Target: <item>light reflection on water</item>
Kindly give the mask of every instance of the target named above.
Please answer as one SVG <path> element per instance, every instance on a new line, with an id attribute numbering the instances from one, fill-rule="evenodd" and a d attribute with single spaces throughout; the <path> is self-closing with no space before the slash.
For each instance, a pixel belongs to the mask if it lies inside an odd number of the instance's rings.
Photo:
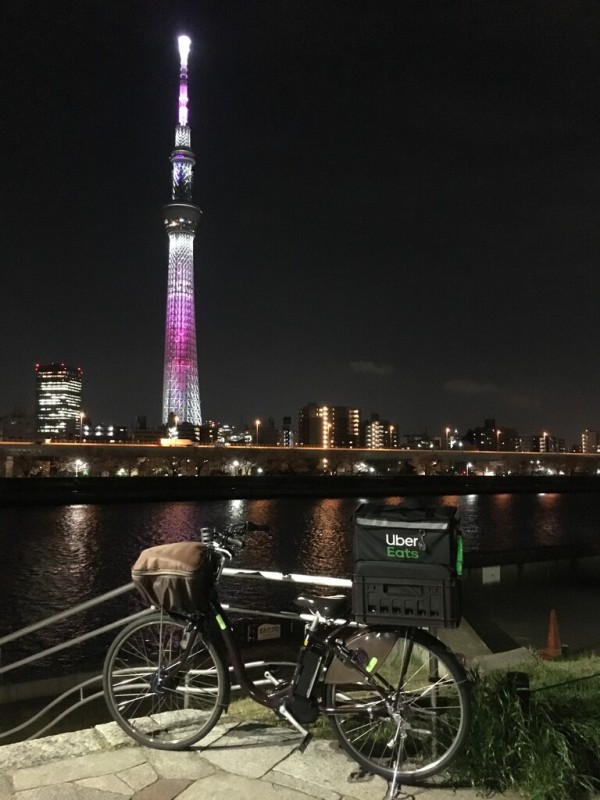
<path id="1" fill-rule="evenodd" d="M 0 508 L 0 601 L 3 613 L 0 619 L 0 636 L 130 582 L 130 569 L 140 550 L 156 544 L 197 538 L 200 528 L 241 522 L 247 519 L 270 526 L 270 532 L 249 534 L 246 546 L 236 563 L 243 567 L 346 577 L 352 573 L 352 516 L 359 501 L 353 498 L 335 499 L 293 498 L 231 501 L 67 506 L 52 508 Z M 457 506 L 466 550 L 495 550 L 598 541 L 600 534 L 600 496 L 593 494 L 570 494 L 522 495 L 503 494 L 497 495 L 446 496 L 432 501 Z M 136 595 L 129 594 L 107 605 L 62 622 L 52 629 L 32 636 L 26 650 L 33 651 L 107 622 L 141 607 Z M 223 600 L 263 608 L 288 607 L 296 590 L 262 582 L 226 580 L 223 585 Z M 70 668 L 73 656 L 67 654 L 60 659 Z M 373 501 L 397 504 L 398 498 Z"/>

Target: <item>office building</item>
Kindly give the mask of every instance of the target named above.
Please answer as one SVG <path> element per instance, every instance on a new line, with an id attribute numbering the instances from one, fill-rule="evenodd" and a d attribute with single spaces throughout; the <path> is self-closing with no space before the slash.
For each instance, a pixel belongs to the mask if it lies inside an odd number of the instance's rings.
<path id="1" fill-rule="evenodd" d="M 36 391 L 35 410 L 37 435 L 45 438 L 62 439 L 74 439 L 81 436 L 82 414 L 82 370 L 78 367 L 68 366 L 63 363 L 53 363 L 45 365 L 36 364 Z"/>

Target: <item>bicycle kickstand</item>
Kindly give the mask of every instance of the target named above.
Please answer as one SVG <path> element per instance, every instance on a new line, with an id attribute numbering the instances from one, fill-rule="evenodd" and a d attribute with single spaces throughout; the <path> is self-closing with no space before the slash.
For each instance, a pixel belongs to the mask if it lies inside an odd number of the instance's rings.
<path id="1" fill-rule="evenodd" d="M 394 770 L 394 774 L 392 780 L 388 782 L 388 789 L 386 794 L 383 800 L 396 800 L 398 794 L 401 790 L 401 786 L 397 782 L 398 775 L 396 770 Z"/>
<path id="2" fill-rule="evenodd" d="M 382 800 L 415 800 L 415 796 L 412 794 L 403 792 L 400 785 L 396 783 L 396 775 L 388 784 L 388 789 L 385 796 Z"/>
<path id="3" fill-rule="evenodd" d="M 398 780 L 399 770 L 400 764 L 401 748 L 398 748 L 394 764 L 392 779 L 388 783 L 388 790 L 383 800 L 414 800 L 414 795 L 406 793 L 401 790 L 401 786 Z M 402 741 L 403 738 L 398 725 L 394 739 L 387 745 L 395 748 L 399 734 Z"/>

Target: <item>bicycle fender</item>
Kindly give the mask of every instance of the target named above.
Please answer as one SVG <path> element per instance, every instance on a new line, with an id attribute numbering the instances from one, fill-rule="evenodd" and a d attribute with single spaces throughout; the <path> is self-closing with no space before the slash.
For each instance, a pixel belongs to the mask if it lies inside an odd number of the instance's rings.
<path id="1" fill-rule="evenodd" d="M 391 651 L 398 638 L 398 634 L 393 631 L 380 631 L 366 630 L 355 634 L 344 643 L 348 650 L 363 652 L 359 654 L 361 667 L 372 673 L 377 671 Z M 361 680 L 362 676 L 352 664 L 345 664 L 336 655 L 328 668 L 324 680 L 324 684 L 353 683 Z"/>

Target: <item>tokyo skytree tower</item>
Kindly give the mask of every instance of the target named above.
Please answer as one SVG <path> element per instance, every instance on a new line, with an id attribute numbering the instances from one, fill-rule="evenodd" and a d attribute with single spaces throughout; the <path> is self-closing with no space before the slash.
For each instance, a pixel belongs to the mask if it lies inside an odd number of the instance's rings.
<path id="1" fill-rule="evenodd" d="M 201 425 L 201 417 L 196 342 L 193 263 L 193 246 L 195 233 L 201 218 L 201 209 L 192 203 L 192 186 L 195 157 L 191 149 L 191 135 L 188 118 L 187 64 L 191 41 L 186 35 L 178 38 L 180 58 L 179 113 L 175 134 L 175 147 L 170 156 L 172 167 L 172 201 L 163 208 L 163 220 L 169 239 L 169 259 L 166 322 L 162 422 L 167 423 L 171 414 L 177 417 L 179 423 L 186 422 L 195 425 Z"/>

